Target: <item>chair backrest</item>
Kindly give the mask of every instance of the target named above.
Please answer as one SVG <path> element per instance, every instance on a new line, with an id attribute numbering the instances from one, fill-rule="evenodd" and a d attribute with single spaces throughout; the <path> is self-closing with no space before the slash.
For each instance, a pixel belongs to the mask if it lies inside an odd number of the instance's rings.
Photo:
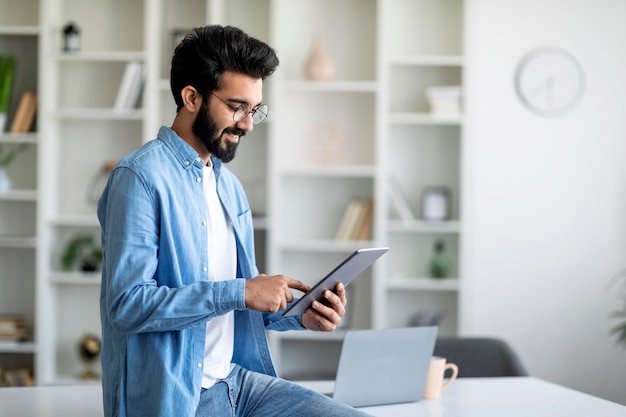
<path id="1" fill-rule="evenodd" d="M 518 356 L 504 340 L 493 338 L 439 337 L 435 345 L 434 356 L 444 357 L 450 362 L 457 364 L 459 368 L 458 377 L 491 377 L 514 376 L 527 376 L 529 375 Z"/>

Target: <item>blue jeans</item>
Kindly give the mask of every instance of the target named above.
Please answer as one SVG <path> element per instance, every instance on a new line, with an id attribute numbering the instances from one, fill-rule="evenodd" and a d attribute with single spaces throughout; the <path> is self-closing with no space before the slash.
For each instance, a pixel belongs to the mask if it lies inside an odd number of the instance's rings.
<path id="1" fill-rule="evenodd" d="M 247 417 L 251 416 L 260 417 L 281 416 L 308 417 L 319 416 L 328 417 L 369 416 L 364 413 L 321 394 L 303 387 L 293 382 L 259 373 L 249 371 L 236 365 L 228 377 L 218 382 L 210 388 L 202 390 L 199 404 L 196 413 L 196 417 Z"/>

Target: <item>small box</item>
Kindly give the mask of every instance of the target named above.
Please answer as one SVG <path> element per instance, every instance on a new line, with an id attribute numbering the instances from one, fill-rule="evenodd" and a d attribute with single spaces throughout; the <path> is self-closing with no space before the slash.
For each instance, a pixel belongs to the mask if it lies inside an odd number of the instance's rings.
<path id="1" fill-rule="evenodd" d="M 426 96 L 429 103 L 431 113 L 439 115 L 457 115 L 461 113 L 461 98 L 462 94 L 460 86 L 434 86 L 426 88 Z"/>

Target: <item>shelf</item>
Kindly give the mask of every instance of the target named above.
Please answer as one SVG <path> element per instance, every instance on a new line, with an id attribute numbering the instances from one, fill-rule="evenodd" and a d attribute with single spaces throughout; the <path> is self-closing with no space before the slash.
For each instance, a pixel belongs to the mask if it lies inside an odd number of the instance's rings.
<path id="1" fill-rule="evenodd" d="M 428 125 L 461 125 L 463 122 L 463 114 L 440 115 L 429 113 L 401 113 L 397 112 L 389 114 L 389 122 L 395 124 L 405 124 Z"/>
<path id="2" fill-rule="evenodd" d="M 46 381 L 44 385 L 96 385 L 101 384 L 101 380 L 97 379 L 93 380 L 88 380 L 82 379 L 77 376 L 67 375 L 58 375 L 51 381 Z"/>
<path id="3" fill-rule="evenodd" d="M 143 109 L 138 109 L 116 110 L 112 108 L 67 108 L 58 110 L 53 114 L 60 119 L 91 120 L 135 120 L 140 121 L 144 118 L 144 113 Z"/>
<path id="4" fill-rule="evenodd" d="M 314 177 L 343 177 L 366 178 L 372 178 L 375 174 L 375 167 L 366 165 L 344 165 L 340 166 L 326 166 L 292 167 L 283 169 L 283 174 L 287 176 Z"/>
<path id="5" fill-rule="evenodd" d="M 389 232 L 410 233 L 461 233 L 461 223 L 457 221 L 430 222 L 418 220 L 411 221 L 395 220 L 389 220 Z"/>
<path id="6" fill-rule="evenodd" d="M 143 62 L 146 58 L 146 53 L 142 51 L 87 51 L 89 52 L 79 51 L 79 52 L 68 54 L 59 54 L 56 58 L 60 61 L 70 61 L 93 62 L 97 61 L 108 62 L 126 62 L 138 60 Z"/>
<path id="7" fill-rule="evenodd" d="M 14 189 L 4 193 L 0 193 L 0 201 L 18 201 L 33 202 L 37 201 L 37 190 L 24 190 Z"/>
<path id="8" fill-rule="evenodd" d="M 101 281 L 101 272 L 99 271 L 90 273 L 72 272 L 55 272 L 50 274 L 50 281 L 52 284 L 67 285 L 94 285 L 99 286 Z"/>
<path id="9" fill-rule="evenodd" d="M 28 236 L 0 236 L 0 248 L 13 248 L 20 249 L 24 248 L 28 249 L 31 248 L 35 248 L 37 244 L 37 238 Z"/>
<path id="10" fill-rule="evenodd" d="M 33 36 L 39 35 L 40 31 L 40 26 L 0 26 L 0 36 L 5 35 Z"/>
<path id="11" fill-rule="evenodd" d="M 171 89 L 170 81 L 169 78 L 161 78 L 163 79 L 159 79 L 157 86 L 158 89 L 162 91 L 170 91 Z"/>
<path id="12" fill-rule="evenodd" d="M 253 214 L 253 221 L 254 229 L 259 230 L 264 230 L 268 229 L 268 218 L 263 216 L 257 217 L 256 218 Z"/>
<path id="13" fill-rule="evenodd" d="M 100 225 L 96 215 L 92 214 L 93 215 L 63 215 L 55 217 L 50 220 L 50 224 L 54 226 L 77 227 L 100 227 Z"/>
<path id="14" fill-rule="evenodd" d="M 455 278 L 438 279 L 428 278 L 414 278 L 410 277 L 404 278 L 398 277 L 390 280 L 387 286 L 390 290 L 405 291 L 405 290 L 426 291 L 459 291 L 459 280 Z"/>
<path id="15" fill-rule="evenodd" d="M 24 143 L 31 144 L 37 144 L 38 142 L 37 137 L 37 133 L 10 133 L 7 132 L 0 134 L 0 143 L 11 143 L 20 144 Z"/>
<path id="16" fill-rule="evenodd" d="M 305 331 L 295 331 L 273 332 L 271 336 L 283 340 L 295 340 L 328 341 L 343 341 L 345 336 L 346 330 L 337 330 L 333 332 L 319 332 L 309 331 L 303 330 Z"/>
<path id="17" fill-rule="evenodd" d="M 370 240 L 350 241 L 343 241 L 332 239 L 312 239 L 310 240 L 298 240 L 286 241 L 281 243 L 281 250 L 287 252 L 307 252 L 330 253 L 340 253 L 351 252 L 361 248 L 376 246 L 376 244 Z"/>
<path id="18" fill-rule="evenodd" d="M 352 92 L 373 93 L 378 91 L 378 83 L 371 81 L 286 81 L 283 85 L 285 89 L 290 91 L 323 92 Z"/>
<path id="19" fill-rule="evenodd" d="M 35 352 L 36 348 L 35 343 L 31 342 L 25 342 L 6 340 L 0 340 L 0 353 L 19 353 L 30 354 Z"/>
<path id="20" fill-rule="evenodd" d="M 390 58 L 388 62 L 392 65 L 401 66 L 463 66 L 464 62 L 463 56 L 459 55 L 417 55 L 419 56 L 411 55 L 406 55 L 404 56 L 395 56 Z"/>

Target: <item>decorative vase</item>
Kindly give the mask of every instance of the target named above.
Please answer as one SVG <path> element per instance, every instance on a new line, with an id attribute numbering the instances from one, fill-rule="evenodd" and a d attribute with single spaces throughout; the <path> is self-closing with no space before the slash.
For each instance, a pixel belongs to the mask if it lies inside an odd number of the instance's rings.
<path id="1" fill-rule="evenodd" d="M 0 167 L 0 194 L 5 193 L 6 193 L 11 190 L 11 186 L 12 186 L 10 178 L 5 168 L 4 167 Z"/>
<path id="2" fill-rule="evenodd" d="M 5 112 L 0 112 L 0 133 L 1 135 L 5 131 L 7 119 L 7 113 Z"/>
<path id="3" fill-rule="evenodd" d="M 436 240 L 434 247 L 434 252 L 429 262 L 428 267 L 429 277 L 439 279 L 448 277 L 450 266 L 447 257 L 444 252 L 445 248 L 445 243 L 441 240 Z"/>
<path id="4" fill-rule="evenodd" d="M 332 79 L 335 74 L 335 65 L 332 58 L 325 48 L 324 37 L 319 34 L 314 36 L 311 50 L 308 55 L 305 62 L 305 75 L 308 80 L 319 81 L 326 81 Z"/>

